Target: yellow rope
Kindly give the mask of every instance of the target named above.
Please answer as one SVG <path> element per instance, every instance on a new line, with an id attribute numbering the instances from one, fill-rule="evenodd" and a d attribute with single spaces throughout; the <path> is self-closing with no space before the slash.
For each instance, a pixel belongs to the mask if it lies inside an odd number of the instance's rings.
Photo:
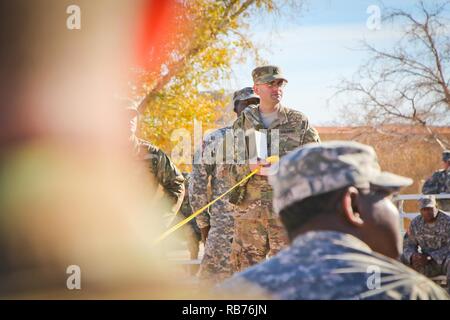
<path id="1" fill-rule="evenodd" d="M 160 236 L 155 240 L 155 244 L 159 243 L 159 242 L 178 229 L 193 219 L 197 216 L 216 202 L 221 199 L 233 190 L 256 174 L 261 168 L 263 166 L 259 166 L 259 167 L 255 169 L 249 174 L 229 189 L 224 193 L 201 208 L 196 211 L 188 217 L 182 221 L 178 223 L 166 231 Z M 270 157 L 265 160 L 272 164 L 278 162 L 279 157 L 275 156 Z"/>

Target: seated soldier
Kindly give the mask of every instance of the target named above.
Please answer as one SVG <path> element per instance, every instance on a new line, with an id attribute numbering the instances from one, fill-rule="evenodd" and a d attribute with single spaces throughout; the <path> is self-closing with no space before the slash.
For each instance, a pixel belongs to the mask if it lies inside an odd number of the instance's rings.
<path id="1" fill-rule="evenodd" d="M 443 275 L 447 275 L 447 286 L 448 288 L 450 277 L 450 217 L 442 211 L 437 209 L 434 196 L 424 196 L 419 200 L 420 204 L 420 215 L 413 219 L 410 225 L 405 239 L 402 260 L 403 261 L 417 271 L 429 277 Z"/>

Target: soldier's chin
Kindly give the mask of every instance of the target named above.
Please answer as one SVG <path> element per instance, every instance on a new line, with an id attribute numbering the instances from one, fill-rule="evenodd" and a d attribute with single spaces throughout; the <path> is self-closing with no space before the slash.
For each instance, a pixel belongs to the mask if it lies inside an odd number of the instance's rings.
<path id="1" fill-rule="evenodd" d="M 271 97 L 273 101 L 279 103 L 280 102 L 282 97 L 277 95 L 278 96 L 273 96 Z"/>

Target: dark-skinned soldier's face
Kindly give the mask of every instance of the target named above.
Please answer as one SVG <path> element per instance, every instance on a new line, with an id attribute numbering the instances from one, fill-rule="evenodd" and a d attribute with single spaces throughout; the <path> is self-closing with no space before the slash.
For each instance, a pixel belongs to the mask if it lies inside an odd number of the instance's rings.
<path id="1" fill-rule="evenodd" d="M 250 98 L 252 99 L 243 100 L 239 100 L 237 103 L 235 110 L 238 118 L 240 115 L 244 110 L 246 108 L 251 105 L 254 105 L 259 103 L 259 99 L 255 98 Z"/>
<path id="2" fill-rule="evenodd" d="M 435 220 L 437 215 L 437 210 L 434 208 L 426 207 L 420 209 L 420 213 L 426 223 L 431 223 Z"/>
<path id="3" fill-rule="evenodd" d="M 391 193 L 385 190 L 368 190 L 361 191 L 357 201 L 357 208 L 363 221 L 360 231 L 363 240 L 375 251 L 395 259 L 398 258 L 402 250 L 402 242 L 399 224 L 399 212 L 391 200 Z"/>

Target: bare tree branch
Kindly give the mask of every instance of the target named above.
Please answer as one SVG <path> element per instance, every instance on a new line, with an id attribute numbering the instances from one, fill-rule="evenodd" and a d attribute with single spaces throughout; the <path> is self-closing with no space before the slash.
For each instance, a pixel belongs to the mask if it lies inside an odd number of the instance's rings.
<path id="1" fill-rule="evenodd" d="M 431 129 L 435 124 L 450 124 L 450 91 L 449 84 L 450 80 L 446 74 L 450 67 L 450 24 L 444 23 L 447 19 L 443 13 L 450 7 L 450 1 L 446 0 L 431 6 L 423 1 L 417 1 L 418 12 L 413 13 L 402 10 L 394 9 L 389 10 L 383 21 L 396 21 L 400 19 L 404 22 L 402 36 L 393 48 L 380 50 L 367 42 L 363 42 L 363 49 L 368 52 L 370 57 L 367 62 L 362 65 L 352 79 L 342 81 L 333 97 L 341 95 L 351 95 L 351 102 L 343 106 L 346 114 L 355 106 L 354 112 L 359 113 L 359 117 L 349 117 L 362 119 L 360 125 L 369 125 L 380 131 L 380 126 L 392 123 L 408 123 L 425 129 L 429 137 L 442 147 L 449 147 L 448 142 Z"/>

